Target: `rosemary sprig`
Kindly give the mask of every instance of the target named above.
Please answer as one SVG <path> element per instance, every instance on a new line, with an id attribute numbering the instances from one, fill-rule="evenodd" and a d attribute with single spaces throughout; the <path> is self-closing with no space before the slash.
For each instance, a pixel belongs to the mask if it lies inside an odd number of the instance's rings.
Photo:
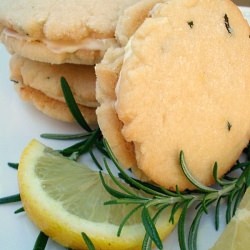
<path id="1" fill-rule="evenodd" d="M 230 172 L 224 176 L 227 178 L 234 171 L 240 168 L 243 169 L 239 177 L 231 177 L 231 180 L 223 181 L 218 179 L 217 174 L 218 167 L 216 163 L 214 166 L 214 171 L 215 180 L 219 187 L 215 188 L 206 187 L 195 179 L 191 174 L 185 161 L 184 153 L 180 151 L 180 166 L 183 172 L 189 181 L 197 187 L 197 191 L 192 191 L 179 192 L 177 187 L 176 192 L 168 192 L 163 188 L 157 187 L 153 189 L 149 188 L 148 184 L 132 178 L 122 168 L 112 152 L 108 144 L 106 143 L 106 147 L 110 157 L 116 167 L 125 180 L 133 186 L 142 191 L 145 192 L 145 197 L 129 191 L 117 184 L 117 180 L 110 172 L 110 170 L 106 163 L 105 165 L 112 179 L 117 186 L 117 190 L 108 186 L 107 183 L 103 183 L 106 190 L 116 198 L 105 203 L 110 205 L 121 204 L 127 204 L 131 203 L 136 204 L 140 207 L 142 215 L 142 221 L 146 230 L 147 238 L 152 240 L 160 250 L 159 239 L 155 231 L 157 229 L 152 227 L 153 219 L 149 217 L 145 221 L 145 210 L 152 206 L 158 209 L 164 206 L 166 207 L 173 206 L 170 217 L 171 219 L 175 217 L 176 208 L 182 208 L 181 215 L 178 224 L 178 236 L 179 244 L 181 249 L 196 250 L 199 225 L 203 214 L 208 213 L 208 208 L 214 203 L 216 204 L 215 221 L 215 227 L 218 228 L 219 222 L 218 218 L 220 202 L 223 199 L 227 200 L 227 204 L 226 219 L 228 223 L 233 215 L 234 215 L 240 201 L 245 192 L 246 188 L 250 185 L 249 181 L 250 175 L 250 162 L 240 163 L 238 162 Z M 189 208 L 195 206 L 196 213 L 189 229 L 188 236 L 185 228 L 187 216 L 189 212 Z M 148 249 L 148 243 L 144 243 L 147 247 L 144 249 Z M 146 196 L 146 194 L 154 195 L 150 197 Z"/>
<path id="2" fill-rule="evenodd" d="M 66 140 L 80 140 L 80 141 L 62 150 L 58 150 L 61 154 L 71 159 L 76 161 L 81 155 L 86 153 L 90 153 L 92 158 L 97 165 L 98 168 L 101 169 L 101 166 L 97 162 L 92 152 L 93 148 L 97 149 L 102 153 L 107 155 L 105 148 L 102 142 L 102 136 L 101 132 L 99 128 L 93 129 L 89 126 L 79 109 L 67 81 L 64 77 L 61 77 L 61 86 L 64 96 L 67 105 L 73 116 L 78 123 L 84 130 L 84 132 L 75 134 L 59 134 L 51 133 L 53 134 L 45 133 L 41 134 L 40 136 L 47 139 Z"/>

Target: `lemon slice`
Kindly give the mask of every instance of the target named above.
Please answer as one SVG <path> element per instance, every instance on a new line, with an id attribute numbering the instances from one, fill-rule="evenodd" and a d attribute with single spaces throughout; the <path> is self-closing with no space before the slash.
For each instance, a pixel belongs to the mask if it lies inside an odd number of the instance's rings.
<path id="1" fill-rule="evenodd" d="M 80 232 L 85 232 L 92 241 L 97 249 L 103 249 L 107 250 L 116 249 L 140 249 L 145 233 L 144 227 L 141 222 L 141 216 L 139 212 L 133 215 L 124 227 L 122 231 L 121 236 L 117 237 L 117 231 L 122 220 L 132 208 L 131 205 L 109 205 L 105 206 L 102 204 L 112 198 L 105 190 L 100 180 L 99 173 L 91 170 L 82 164 L 77 163 L 62 156 L 58 153 L 35 140 L 32 140 L 22 154 L 19 165 L 18 174 L 19 187 L 22 201 L 25 210 L 29 217 L 38 227 L 42 231 L 55 241 L 64 246 L 74 249 L 87 249 Z M 166 210 L 158 220 L 156 226 L 161 238 L 166 237 L 173 229 L 174 225 L 168 222 L 170 210 Z M 106 174 L 105 179 L 108 184 L 112 186 L 112 179 Z M 177 217 L 174 222 L 177 223 L 178 219 Z"/>
<path id="2" fill-rule="evenodd" d="M 230 222 L 226 227 L 224 231 L 216 243 L 211 250 L 221 250 L 225 249 L 230 250 L 244 250 L 249 249 L 250 243 L 250 239 L 249 235 L 250 231 L 250 188 L 248 188 L 242 200 L 238 209 L 237 210 L 235 215 Z"/>

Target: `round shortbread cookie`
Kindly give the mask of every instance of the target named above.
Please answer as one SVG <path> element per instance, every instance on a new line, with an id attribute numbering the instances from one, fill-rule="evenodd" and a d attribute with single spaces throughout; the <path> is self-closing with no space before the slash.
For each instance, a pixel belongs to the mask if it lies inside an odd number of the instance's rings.
<path id="1" fill-rule="evenodd" d="M 51 98 L 47 96 L 40 91 L 32 88 L 31 87 L 19 84 L 16 84 L 16 87 L 17 91 L 23 100 L 31 102 L 37 109 L 48 116 L 61 121 L 70 122 L 75 122 L 75 121 L 66 104 L 65 103 Z M 82 105 L 78 105 L 79 108 L 87 123 L 92 127 L 96 127 L 97 125 L 97 121 L 96 117 L 95 110 L 94 108 L 89 108 Z"/>
<path id="2" fill-rule="evenodd" d="M 129 7 L 125 10 L 123 14 L 118 20 L 115 33 L 116 37 L 119 42 L 121 46 L 125 46 L 130 38 L 136 30 L 150 14 L 150 10 L 158 3 L 165 1 L 163 0 L 142 0 L 137 3 Z"/>
<path id="3" fill-rule="evenodd" d="M 124 168 L 132 168 L 137 165 L 136 164 L 135 158 L 134 149 L 132 144 L 125 141 L 121 133 L 122 125 L 122 123 L 120 122 L 114 109 L 114 106 L 107 102 L 108 103 L 104 103 L 99 107 L 98 107 L 96 111 L 98 123 L 104 137 L 108 141 L 110 148 L 111 146 L 112 151 L 119 161 Z"/>
<path id="4" fill-rule="evenodd" d="M 73 0 L 69 1 L 63 0 L 46 0 L 42 1 L 36 0 L 27 1 L 23 0 L 16 1 L 12 0 L 0 0 L 0 21 L 1 39 L 11 53 L 15 53 L 33 60 L 60 64 L 65 63 L 94 64 L 100 61 L 107 48 L 117 45 L 114 35 L 116 24 L 119 17 L 127 7 L 139 1 L 140 0 L 106 0 L 105 2 L 101 0 Z"/>
<path id="5" fill-rule="evenodd" d="M 114 154 L 120 162 L 125 168 L 132 168 L 136 166 L 136 162 L 135 157 L 133 144 L 126 141 L 121 133 L 121 129 L 123 125 L 117 116 L 116 112 L 114 108 L 115 94 L 115 86 L 118 79 L 120 69 L 121 69 L 122 62 L 124 51 L 122 48 L 110 48 L 106 53 L 101 63 L 96 65 L 95 69 L 97 78 L 96 85 L 96 97 L 100 105 L 96 111 L 98 123 L 104 137 L 108 142 Z"/>
<path id="6" fill-rule="evenodd" d="M 124 52 L 124 48 L 110 48 L 105 54 L 104 58 L 103 59 L 100 63 L 95 66 L 96 78 L 96 97 L 97 101 L 101 104 L 101 103 L 109 101 L 114 101 L 116 98 L 115 91 L 115 87 L 119 76 L 119 72 L 120 72 L 123 60 Z"/>
<path id="7" fill-rule="evenodd" d="M 98 104 L 95 97 L 95 85 L 96 80 L 95 71 L 93 66 L 80 65 L 72 64 L 65 64 L 55 65 L 33 61 L 16 55 L 12 56 L 10 63 L 11 79 L 12 80 L 40 91 L 49 97 L 60 101 L 65 103 L 65 100 L 61 89 L 60 80 L 63 76 L 67 81 L 70 87 L 75 99 L 77 103 L 89 107 L 97 107 Z"/>
<path id="8" fill-rule="evenodd" d="M 130 39 L 126 47 L 124 59 L 116 89 L 117 98 L 116 109 L 119 119 L 123 122 L 122 134 L 127 141 L 134 144 L 138 167 L 154 182 L 167 188 L 174 190 L 177 184 L 179 189 L 194 188 L 185 177 L 181 170 L 179 160 L 180 151 L 183 150 L 187 164 L 193 176 L 207 186 L 214 182 L 212 174 L 214 163 L 218 163 L 218 175 L 220 176 L 230 169 L 240 155 L 244 147 L 248 144 L 250 136 L 250 56 L 250 32 L 248 24 L 237 7 L 229 0 L 170 0 L 166 3 L 158 4 L 151 12 L 151 17 L 146 19 Z"/>
<path id="9" fill-rule="evenodd" d="M 104 137 L 108 142 L 111 149 L 117 159 L 119 159 L 119 163 L 125 168 L 130 168 L 135 176 L 141 180 L 148 181 L 148 179 L 137 166 L 135 156 L 134 147 L 133 143 L 130 143 L 125 140 L 121 132 L 123 124 L 118 118 L 117 114 L 114 108 L 115 97 L 115 86 L 118 79 L 118 75 L 122 64 L 122 60 L 124 52 L 124 48 L 110 48 L 106 53 L 101 63 L 96 65 L 96 76 L 97 74 L 96 92 L 97 98 L 100 104 L 96 110 L 98 125 L 100 128 Z"/>

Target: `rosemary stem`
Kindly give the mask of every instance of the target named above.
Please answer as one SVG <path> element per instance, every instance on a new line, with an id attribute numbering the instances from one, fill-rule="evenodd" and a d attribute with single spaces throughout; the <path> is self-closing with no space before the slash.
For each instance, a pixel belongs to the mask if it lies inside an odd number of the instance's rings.
<path id="1" fill-rule="evenodd" d="M 229 185 L 228 186 L 223 188 L 224 189 L 218 190 L 217 194 L 218 198 L 225 195 L 230 193 L 231 191 L 235 189 L 236 185 L 236 183 Z"/>
<path id="2" fill-rule="evenodd" d="M 176 197 L 154 197 L 149 201 L 147 203 L 147 207 L 154 206 L 162 204 L 166 204 L 171 205 L 182 202 L 186 200 L 193 200 L 193 202 L 200 202 L 204 200 L 204 193 L 199 193 L 201 194 L 191 195 L 184 195 Z M 216 192 L 211 192 L 211 193 L 207 195 L 207 199 L 217 200 L 219 197 L 227 195 L 235 189 L 236 184 L 231 184 L 221 189 Z"/>

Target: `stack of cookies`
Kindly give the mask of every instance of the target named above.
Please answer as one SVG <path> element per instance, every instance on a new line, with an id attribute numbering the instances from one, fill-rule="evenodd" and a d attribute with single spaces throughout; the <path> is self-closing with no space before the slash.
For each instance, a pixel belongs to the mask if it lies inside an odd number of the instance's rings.
<path id="1" fill-rule="evenodd" d="M 60 77 L 65 77 L 71 88 L 82 113 L 90 125 L 96 125 L 96 117 L 95 110 L 98 104 L 95 97 L 95 86 L 96 78 L 94 69 L 94 65 L 101 60 L 106 50 L 117 45 L 114 33 L 118 18 L 126 7 L 138 2 L 138 0 L 109 0 L 105 1 L 99 0 L 74 0 L 70 1 L 60 0 L 45 0 L 45 1 L 33 0 L 29 1 L 21 0 L 16 1 L 0 0 L 0 36 L 3 43 L 12 55 L 10 64 L 11 76 L 12 81 L 15 82 L 16 88 L 23 99 L 32 102 L 39 110 L 52 117 L 64 121 L 73 121 L 73 117 L 68 110 L 64 100 L 60 85 Z"/>
<path id="2" fill-rule="evenodd" d="M 121 43 L 121 48 L 112 48 L 107 51 L 101 63 L 96 66 L 97 82 L 97 99 L 101 105 L 97 108 L 98 123 L 114 154 L 124 167 L 132 168 L 137 175 L 169 189 L 175 190 L 177 184 L 180 190 L 195 188 L 184 175 L 180 166 L 180 156 L 184 151 L 185 160 L 192 175 L 201 183 L 205 185 L 214 184 L 213 168 L 216 161 L 218 165 L 218 176 L 220 177 L 231 168 L 249 142 L 250 134 L 250 28 L 240 11 L 230 0 L 173 0 L 163 1 L 145 0 L 127 9 L 119 21 L 116 32 L 117 40 Z"/>
<path id="3" fill-rule="evenodd" d="M 55 0 L 40 1 L 33 0 L 27 5 L 25 0 L 12 1 L 8 0 L 0 0 L 0 23 L 1 39 L 13 56 L 11 63 L 12 80 L 16 83 L 22 98 L 32 101 L 43 112 L 58 119 L 68 121 L 72 120 L 61 93 L 60 79 L 63 75 L 70 85 L 76 100 L 88 123 L 93 125 L 97 122 L 104 136 L 118 160 L 126 168 L 130 168 L 140 178 L 173 190 L 178 186 L 179 190 L 191 189 L 195 188 L 184 175 L 180 166 L 180 152 L 184 152 L 185 160 L 192 175 L 202 184 L 209 185 L 214 184 L 213 171 L 215 161 L 218 165 L 218 173 L 219 177 L 229 170 L 239 157 L 250 138 L 250 28 L 237 6 L 230 0 L 75 0 L 71 1 Z"/>

